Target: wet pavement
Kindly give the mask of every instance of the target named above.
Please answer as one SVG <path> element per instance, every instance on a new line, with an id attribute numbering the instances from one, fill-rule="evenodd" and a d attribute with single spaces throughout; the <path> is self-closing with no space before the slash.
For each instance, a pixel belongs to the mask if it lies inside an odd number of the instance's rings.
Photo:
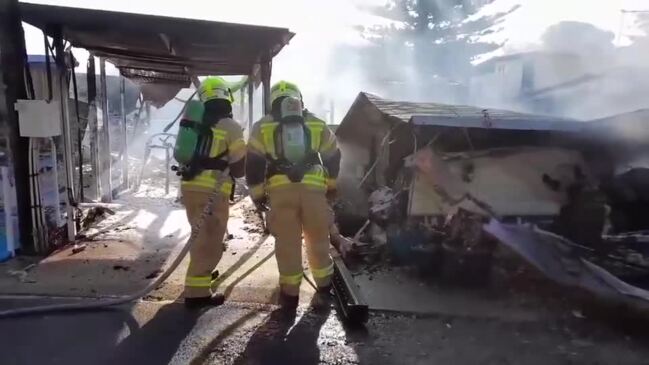
<path id="1" fill-rule="evenodd" d="M 0 365 L 42 364 L 316 364 L 613 364 L 646 364 L 649 347 L 642 329 L 622 329 L 574 318 L 537 322 L 521 322 L 442 316 L 422 316 L 373 312 L 366 328 L 349 328 L 342 324 L 335 310 L 316 311 L 309 306 L 300 307 L 296 318 L 287 320 L 274 306 L 231 303 L 202 312 L 188 311 L 179 303 L 141 302 L 132 306 L 92 312 L 84 312 L 0 320 Z M 0 308 L 40 304 L 43 299 L 0 299 Z"/>
<path id="2" fill-rule="evenodd" d="M 229 227 L 233 236 L 220 266 L 222 281 L 220 287 L 230 298 L 224 306 L 204 311 L 187 311 L 177 299 L 181 293 L 187 259 L 164 284 L 142 301 L 130 305 L 98 311 L 0 319 L 0 365 L 65 364 L 253 364 L 554 364 L 649 364 L 649 322 L 632 315 L 625 319 L 626 308 L 609 308 L 601 319 L 589 311 L 589 303 L 570 302 L 561 306 L 550 306 L 536 298 L 562 297 L 562 291 L 543 292 L 525 281 L 526 293 L 503 291 L 465 291 L 425 285 L 401 270 L 362 273 L 356 278 L 373 309 L 365 328 L 349 328 L 342 323 L 335 309 L 316 311 L 308 304 L 312 290 L 304 283 L 297 317 L 291 320 L 282 317 L 273 304 L 277 285 L 277 273 L 272 240 L 264 238 L 249 204 L 244 201 L 232 207 Z M 15 260 L 0 266 L 0 310 L 37 305 L 91 300 L 97 297 L 130 293 L 151 281 L 187 237 L 189 230 L 181 208 L 175 201 L 176 191 L 166 194 L 154 186 L 124 198 L 122 209 L 93 228 L 98 232 L 83 253 L 71 255 L 67 250 L 40 262 L 21 279 L 7 274 L 9 270 L 28 267 L 31 261 Z M 501 285 L 510 290 L 512 282 Z"/>

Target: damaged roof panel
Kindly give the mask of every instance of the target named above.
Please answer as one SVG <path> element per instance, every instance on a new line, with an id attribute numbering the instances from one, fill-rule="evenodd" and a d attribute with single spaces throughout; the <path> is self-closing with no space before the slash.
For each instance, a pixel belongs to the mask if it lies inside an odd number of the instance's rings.
<path id="1" fill-rule="evenodd" d="M 580 122 L 573 120 L 553 117 L 519 113 L 505 110 L 491 109 L 470 106 L 435 103 L 420 103 L 388 100 L 371 94 L 363 93 L 372 104 L 384 114 L 396 117 L 404 122 L 411 122 L 418 125 L 458 126 L 482 128 L 491 127 L 505 129 L 510 126 L 514 129 L 571 130 L 577 130 L 581 128 Z M 510 123 L 525 123 L 524 127 L 511 125 Z M 568 124 L 562 127 L 558 124 Z"/>
<path id="2" fill-rule="evenodd" d="M 583 122 L 559 119 L 550 117 L 539 117 L 532 115 L 522 114 L 511 112 L 504 112 L 496 110 L 486 109 L 480 112 L 469 115 L 448 117 L 444 116 L 428 115 L 412 115 L 411 122 L 416 125 L 440 126 L 453 127 L 476 128 L 518 130 L 552 131 L 573 132 L 578 132 L 583 130 L 585 126 Z"/>
<path id="3" fill-rule="evenodd" d="M 269 60 L 280 52 L 294 35 L 288 29 L 190 19 L 157 16 L 78 8 L 25 3 L 20 3 L 20 9 L 24 21 L 51 33 L 52 27 L 61 26 L 64 36 L 73 46 L 87 49 L 96 54 L 107 58 L 119 68 L 124 75 L 129 75 L 130 70 L 144 70 L 189 76 L 188 68 L 193 74 L 202 75 L 216 74 L 221 75 L 247 75 L 253 72 L 255 64 Z"/>
<path id="4" fill-rule="evenodd" d="M 356 111 L 365 108 L 370 108 L 379 112 L 383 115 L 385 123 L 403 122 L 423 126 L 459 127 L 472 128 L 486 128 L 516 130 L 556 131 L 565 132 L 578 132 L 584 129 L 585 124 L 579 121 L 548 116 L 526 114 L 504 110 L 490 109 L 469 106 L 434 103 L 420 103 L 388 100 L 372 94 L 361 92 L 341 123 L 337 134 L 342 137 L 360 129 L 352 125 L 367 122 L 367 118 L 359 118 Z"/>

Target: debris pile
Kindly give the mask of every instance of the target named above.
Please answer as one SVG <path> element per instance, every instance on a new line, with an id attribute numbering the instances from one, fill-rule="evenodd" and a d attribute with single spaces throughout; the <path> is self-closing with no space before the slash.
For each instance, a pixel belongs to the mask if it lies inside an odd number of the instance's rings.
<path id="1" fill-rule="evenodd" d="M 488 284 L 493 266 L 502 266 L 503 258 L 520 258 L 550 278 L 565 285 L 581 287 L 595 293 L 623 297 L 632 293 L 637 298 L 649 298 L 642 288 L 649 288 L 649 174 L 646 162 L 647 143 L 616 132 L 622 127 L 594 121 L 589 123 L 503 111 L 489 111 L 487 124 L 484 110 L 463 106 L 392 101 L 361 93 L 336 132 L 343 151 L 354 151 L 352 156 L 343 154 L 339 187 L 348 195 L 336 206 L 339 226 L 347 233 L 355 226 L 355 239 L 369 244 L 354 250 L 366 266 L 395 264 L 416 267 L 420 273 L 435 279 L 451 279 L 460 284 Z M 346 219 L 354 214 L 363 220 Z M 359 196 L 367 197 L 364 203 L 359 202 Z"/>

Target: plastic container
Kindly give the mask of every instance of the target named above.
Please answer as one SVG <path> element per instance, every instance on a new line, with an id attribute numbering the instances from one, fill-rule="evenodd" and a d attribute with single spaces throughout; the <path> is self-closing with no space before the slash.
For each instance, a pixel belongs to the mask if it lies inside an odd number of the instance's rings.
<path id="1" fill-rule="evenodd" d="M 5 260 L 14 256 L 15 251 L 19 248 L 18 224 L 16 200 L 13 179 L 10 174 L 10 170 L 5 166 L 1 166 L 0 169 L 0 232 L 0 262 Z"/>
<path id="2" fill-rule="evenodd" d="M 13 257 L 13 250 L 9 246 L 7 236 L 7 231 L 5 221 L 6 223 L 5 216 L 5 211 L 1 209 L 0 214 L 0 262 L 4 261 L 12 257 Z"/>

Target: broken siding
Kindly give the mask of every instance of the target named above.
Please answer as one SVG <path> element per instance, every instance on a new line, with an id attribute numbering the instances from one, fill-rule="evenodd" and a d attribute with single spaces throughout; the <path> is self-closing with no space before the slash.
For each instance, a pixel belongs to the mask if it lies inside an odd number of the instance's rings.
<path id="1" fill-rule="evenodd" d="M 453 190 L 462 192 L 449 194 L 455 199 L 461 199 L 465 192 L 488 204 L 497 215 L 504 216 L 532 216 L 543 217 L 558 215 L 562 205 L 566 203 L 566 187 L 574 182 L 574 166 L 579 166 L 585 171 L 585 164 L 579 151 L 559 148 L 529 148 L 519 148 L 497 149 L 486 151 L 478 151 L 461 155 L 451 158 L 448 154 L 444 159 L 443 166 L 434 169 L 427 180 L 425 173 L 418 172 L 412 184 L 409 214 L 414 216 L 443 215 L 450 213 L 451 205 L 439 196 L 435 184 L 446 191 Z M 551 190 L 543 181 L 544 174 L 561 183 L 561 188 L 557 191 Z M 463 170 L 470 164 L 472 171 L 469 175 Z"/>
<path id="2" fill-rule="evenodd" d="M 339 182 L 348 186 L 347 194 L 341 192 L 341 197 L 355 200 L 380 186 L 392 186 L 403 171 L 404 159 L 434 140 L 435 148 L 448 152 L 486 149 L 505 146 L 564 146 L 574 142 L 566 134 L 574 135 L 583 127 L 583 123 L 562 119 L 543 116 L 523 114 L 504 110 L 488 110 L 476 107 L 435 103 L 419 103 L 391 101 L 368 93 L 360 93 L 341 123 L 336 133 L 341 143 L 346 143 L 366 152 L 360 154 L 357 149 L 354 155 L 365 156 L 361 159 L 343 152 L 343 165 Z M 362 187 L 350 187 L 354 176 L 358 175 L 358 168 L 353 161 L 363 165 L 362 169 L 372 169 Z M 413 201 L 431 198 L 429 194 L 413 197 Z M 555 205 L 538 213 L 555 212 Z M 426 213 L 424 208 L 415 207 L 414 210 Z M 348 151 L 354 150 L 347 146 Z M 516 211 L 526 211 L 521 208 Z"/>

